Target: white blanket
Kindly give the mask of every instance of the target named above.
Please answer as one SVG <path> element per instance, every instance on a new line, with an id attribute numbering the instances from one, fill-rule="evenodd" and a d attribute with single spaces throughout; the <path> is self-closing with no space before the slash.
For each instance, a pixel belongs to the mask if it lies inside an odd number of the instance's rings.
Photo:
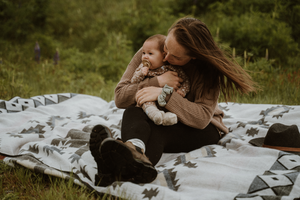
<path id="1" fill-rule="evenodd" d="M 89 150 L 89 137 L 91 129 L 98 124 L 105 125 L 111 129 L 115 137 L 120 137 L 120 130 L 122 115 L 124 110 L 116 108 L 114 101 L 107 102 L 98 97 L 68 93 L 37 96 L 27 99 L 16 97 L 8 101 L 0 101 L 0 154 L 7 156 L 4 160 L 9 165 L 18 164 L 38 172 L 64 178 L 74 178 L 76 183 L 93 189 L 100 193 L 109 193 L 113 195 L 133 199 L 144 199 L 148 200 L 163 199 L 202 199 L 206 200 L 215 199 L 255 200 L 264 199 L 293 199 L 300 196 L 300 156 L 272 149 L 255 147 L 248 143 L 249 139 L 265 136 L 270 125 L 278 122 L 288 125 L 295 124 L 300 128 L 300 106 L 249 104 L 219 103 L 220 107 L 225 113 L 224 122 L 231 132 L 223 138 L 218 145 L 209 145 L 185 154 L 165 154 L 156 166 L 159 173 L 157 178 L 154 182 L 147 184 L 135 184 L 128 182 L 116 182 L 107 187 L 100 187 L 94 186 L 94 179 L 97 172 L 96 164 Z"/>

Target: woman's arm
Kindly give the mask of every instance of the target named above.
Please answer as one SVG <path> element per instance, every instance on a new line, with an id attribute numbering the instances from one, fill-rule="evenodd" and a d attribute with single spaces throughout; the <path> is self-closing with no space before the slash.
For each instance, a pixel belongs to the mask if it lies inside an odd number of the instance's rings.
<path id="1" fill-rule="evenodd" d="M 189 126 L 200 129 L 204 129 L 210 122 L 217 126 L 222 125 L 215 123 L 215 119 L 221 118 L 220 113 L 218 107 L 219 89 L 211 90 L 201 96 L 203 88 L 202 77 L 202 73 L 199 69 L 199 63 L 190 62 L 186 66 L 182 67 L 186 75 L 189 77 L 190 89 L 185 98 L 175 92 L 172 93 L 169 97 L 165 108 L 171 112 L 175 113 L 177 116 L 179 121 Z M 226 128 L 220 126 L 222 130 Z"/>
<path id="2" fill-rule="evenodd" d="M 182 96 L 185 97 L 186 95 L 190 90 L 190 83 L 189 78 L 181 68 L 181 67 L 169 65 L 166 66 L 166 67 L 173 71 L 177 72 L 178 73 L 178 77 L 179 77 L 183 80 L 181 84 L 176 91 L 178 93 Z"/>
<path id="3" fill-rule="evenodd" d="M 202 98 L 198 97 L 196 97 L 194 102 L 182 97 L 181 95 L 175 92 L 173 92 L 168 101 L 165 107 L 168 110 L 176 114 L 178 118 L 178 120 L 187 125 L 194 128 L 203 129 L 211 122 L 214 116 L 216 109 L 218 105 L 218 95 L 214 94 L 207 95 L 207 96 Z"/>
<path id="4" fill-rule="evenodd" d="M 199 79 L 200 77 L 197 71 L 192 69 L 187 74 L 190 79 L 190 91 L 185 98 L 176 92 L 174 92 L 166 97 L 166 101 L 167 103 L 165 107 L 168 111 L 175 113 L 180 121 L 185 124 L 192 127 L 200 129 L 203 129 L 211 122 L 216 120 L 213 118 L 218 118 L 221 123 L 221 116 L 224 113 L 218 109 L 218 101 L 219 91 L 211 91 L 210 94 L 206 94 L 205 97 L 200 97 L 202 85 Z M 161 88 L 148 87 L 137 92 L 137 97 L 139 104 L 149 101 L 153 101 L 157 100 L 157 96 L 161 93 Z M 220 125 L 220 129 L 224 130 L 227 129 L 219 123 L 213 123 L 217 126 Z M 188 66 L 191 67 L 193 68 L 193 66 Z"/>
<path id="5" fill-rule="evenodd" d="M 200 87 L 195 87 L 191 88 L 197 91 L 190 91 L 194 94 L 188 94 L 189 99 L 183 97 L 178 93 L 173 91 L 172 94 L 167 96 L 166 100 L 167 104 L 166 104 L 165 108 L 169 111 L 176 114 L 178 118 L 178 120 L 187 125 L 194 128 L 203 129 L 211 122 L 215 114 L 218 107 L 218 97 L 219 91 L 212 92 L 204 97 L 199 96 L 200 92 L 198 91 Z M 144 88 L 137 92 L 136 96 L 139 106 L 146 102 L 151 101 L 156 101 L 162 90 L 162 88 L 152 87 Z M 223 114 L 221 112 L 217 114 Z"/>

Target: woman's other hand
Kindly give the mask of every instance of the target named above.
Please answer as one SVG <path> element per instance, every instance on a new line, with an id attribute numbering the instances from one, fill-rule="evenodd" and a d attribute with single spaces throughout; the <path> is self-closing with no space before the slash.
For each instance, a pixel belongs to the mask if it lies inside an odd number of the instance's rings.
<path id="1" fill-rule="evenodd" d="M 162 92 L 162 88 L 156 87 L 150 86 L 152 87 L 146 87 L 140 90 L 136 93 L 136 100 L 138 105 L 141 106 L 143 103 L 148 102 L 156 101 L 161 93 Z"/>
<path id="2" fill-rule="evenodd" d="M 182 80 L 183 82 L 182 78 L 178 77 L 178 76 L 177 72 L 169 71 L 159 76 L 157 76 L 157 79 L 160 87 L 164 87 L 166 84 L 171 87 L 172 87 L 176 90 L 180 87 Z"/>
<path id="3" fill-rule="evenodd" d="M 176 92 L 183 97 L 185 97 L 185 93 L 183 91 L 179 90 L 176 91 Z"/>

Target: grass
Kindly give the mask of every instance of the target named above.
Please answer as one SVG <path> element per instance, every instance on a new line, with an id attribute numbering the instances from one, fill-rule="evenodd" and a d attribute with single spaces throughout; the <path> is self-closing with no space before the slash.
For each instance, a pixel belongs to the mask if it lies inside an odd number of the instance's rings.
<path id="1" fill-rule="evenodd" d="M 273 69 L 269 72 L 262 71 L 258 72 L 252 72 L 250 73 L 258 83 L 261 88 L 257 93 L 251 93 L 247 95 L 237 95 L 236 102 L 242 103 L 263 104 L 272 104 L 295 105 L 299 105 L 300 99 L 300 68 L 290 68 L 288 69 Z"/>
<path id="2" fill-rule="evenodd" d="M 16 96 L 19 96 L 23 98 L 29 98 L 37 95 L 61 93 L 73 93 L 86 94 L 100 97 L 107 101 L 114 99 L 114 89 L 117 83 L 112 81 L 104 81 L 104 78 L 100 74 L 93 72 L 76 72 L 65 69 L 63 65 L 54 65 L 46 60 L 39 64 L 32 61 L 23 67 L 23 65 L 16 63 L 11 63 L 7 61 L 0 65 L 0 75 L 2 78 L 0 86 L 0 99 L 4 100 L 8 100 Z"/>
<path id="3" fill-rule="evenodd" d="M 90 190 L 86 188 L 74 184 L 72 180 L 65 180 L 43 174 L 38 174 L 28 169 L 21 166 L 17 166 L 13 168 L 3 163 L 3 161 L 0 161 L 0 199 L 5 200 L 15 200 L 19 199 L 26 200 L 38 199 L 41 200 L 53 200 L 51 199 L 62 200 L 66 199 L 70 200 L 74 199 L 75 200 L 95 200 L 121 199 L 123 198 L 113 197 L 108 194 L 101 196 Z"/>
<path id="4" fill-rule="evenodd" d="M 86 94 L 100 97 L 107 101 L 110 101 L 114 99 L 114 89 L 118 82 L 110 81 L 105 81 L 101 74 L 88 71 L 80 73 L 75 71 L 69 71 L 65 69 L 63 65 L 54 65 L 45 61 L 39 64 L 33 62 L 29 63 L 27 67 L 21 67 L 20 64 L 16 64 L 5 62 L 1 64 L 0 73 L 3 78 L 0 85 L 0 99 L 7 100 L 16 96 L 19 96 L 23 98 L 29 98 L 33 96 L 46 94 L 65 93 L 75 93 Z M 264 61 L 257 61 L 246 67 L 249 73 L 262 89 L 255 93 L 251 93 L 247 95 L 243 95 L 237 94 L 236 99 L 232 100 L 239 103 L 268 104 L 298 105 L 300 101 L 300 69 L 296 66 L 291 66 L 287 68 L 274 67 Z M 222 102 L 222 98 L 220 98 L 220 102 Z"/>

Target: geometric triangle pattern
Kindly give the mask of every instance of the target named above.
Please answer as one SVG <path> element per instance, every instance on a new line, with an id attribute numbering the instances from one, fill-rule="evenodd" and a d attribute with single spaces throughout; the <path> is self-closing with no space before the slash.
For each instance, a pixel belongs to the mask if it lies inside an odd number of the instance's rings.
<path id="1" fill-rule="evenodd" d="M 19 97 L 15 97 L 12 99 L 7 101 L 1 100 L 0 101 L 0 114 L 3 113 L 11 113 L 23 111 L 30 107 L 46 106 L 49 105 L 54 104 L 58 104 L 75 96 L 77 95 L 73 93 L 60 93 L 58 94 L 54 94 L 31 97 L 30 99 L 24 99 Z"/>
<path id="2" fill-rule="evenodd" d="M 257 191 L 269 188 L 268 184 L 262 179 L 258 176 L 256 176 L 248 191 L 248 193 L 255 193 Z"/>
<path id="3" fill-rule="evenodd" d="M 300 160 L 300 156 L 293 154 L 287 154 L 289 155 L 282 156 L 277 160 L 279 163 L 287 169 L 289 170 L 294 169 L 299 166 Z"/>
<path id="4" fill-rule="evenodd" d="M 280 152 L 278 158 L 273 165 L 270 170 L 261 175 L 256 176 L 251 184 L 247 193 L 250 194 L 255 194 L 260 196 L 264 199 L 269 199 L 273 196 L 284 196 L 288 196 L 293 188 L 296 180 L 300 173 L 300 156 L 284 152 Z M 235 199 L 245 199 L 250 197 L 246 195 L 243 197 L 240 193 Z M 251 199 L 257 198 L 259 196 L 251 196 L 256 197 Z M 269 194 L 270 198 L 267 197 Z"/>

